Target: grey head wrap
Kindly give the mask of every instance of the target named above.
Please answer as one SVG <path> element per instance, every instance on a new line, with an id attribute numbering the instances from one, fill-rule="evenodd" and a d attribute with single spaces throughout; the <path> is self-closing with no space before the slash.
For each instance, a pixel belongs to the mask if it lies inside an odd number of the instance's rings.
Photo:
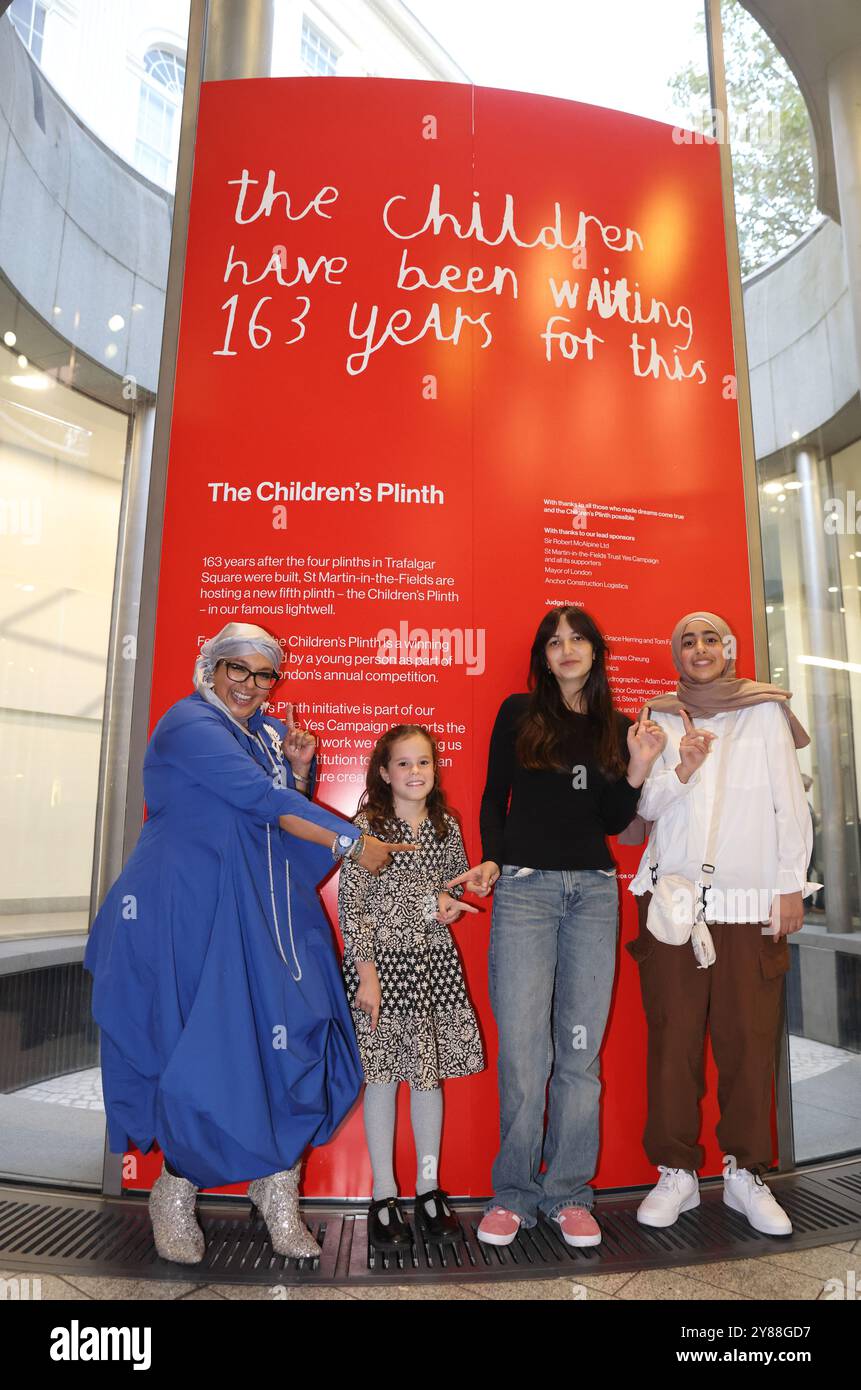
<path id="1" fill-rule="evenodd" d="M 234 659 L 253 652 L 269 659 L 274 670 L 279 670 L 283 657 L 283 651 L 278 641 L 264 629 L 252 624 L 230 622 L 218 633 L 203 643 L 194 667 L 193 677 L 195 689 L 206 701 L 225 713 L 238 728 L 247 733 L 247 726 L 236 718 L 213 690 L 213 678 L 216 664 L 219 660 Z"/>

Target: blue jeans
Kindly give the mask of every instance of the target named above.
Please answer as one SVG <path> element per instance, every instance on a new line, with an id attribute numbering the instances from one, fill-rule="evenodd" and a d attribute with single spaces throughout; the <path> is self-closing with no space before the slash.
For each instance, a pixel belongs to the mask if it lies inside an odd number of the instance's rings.
<path id="1" fill-rule="evenodd" d="M 492 1169 L 494 1197 L 488 1208 L 502 1206 L 518 1214 L 527 1228 L 536 1224 L 538 1212 L 551 1220 L 565 1205 L 591 1207 L 595 1196 L 589 1182 L 595 1171 L 599 1139 L 600 1053 L 615 975 L 619 904 L 617 878 L 596 870 L 537 870 L 517 876 L 518 866 L 504 865 L 494 891 L 489 960 L 490 996 L 499 1034 L 500 1149 Z M 546 1140 L 543 1135 L 546 1086 L 550 1075 Z M 539 1172 L 543 1156 L 547 1171 Z"/>

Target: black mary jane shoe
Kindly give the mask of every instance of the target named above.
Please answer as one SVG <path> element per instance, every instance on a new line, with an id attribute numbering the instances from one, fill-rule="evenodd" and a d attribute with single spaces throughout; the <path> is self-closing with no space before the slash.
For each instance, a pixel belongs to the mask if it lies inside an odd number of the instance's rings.
<path id="1" fill-rule="evenodd" d="M 439 1243 L 452 1242 L 463 1239 L 463 1230 L 457 1217 L 450 1206 L 447 1194 L 441 1189 L 436 1189 L 415 1197 L 415 1208 L 417 1224 L 426 1239 Z M 427 1208 L 433 1207 L 433 1215 Z"/>
<path id="2" fill-rule="evenodd" d="M 404 1217 L 398 1198 L 389 1198 L 371 1202 L 368 1211 L 368 1243 L 378 1251 L 394 1251 L 411 1248 L 412 1242 L 412 1232 Z M 385 1208 L 388 1212 L 388 1224 L 381 1223 L 379 1213 Z"/>

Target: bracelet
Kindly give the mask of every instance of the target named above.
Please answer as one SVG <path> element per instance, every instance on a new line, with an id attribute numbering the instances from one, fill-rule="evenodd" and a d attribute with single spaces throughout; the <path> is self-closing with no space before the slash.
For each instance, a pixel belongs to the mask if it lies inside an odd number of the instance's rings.
<path id="1" fill-rule="evenodd" d="M 349 837 L 336 834 L 333 839 L 331 850 L 333 858 L 338 859 L 356 858 L 361 854 L 366 836 L 362 834 L 354 840 L 345 846 L 342 842 Z"/>

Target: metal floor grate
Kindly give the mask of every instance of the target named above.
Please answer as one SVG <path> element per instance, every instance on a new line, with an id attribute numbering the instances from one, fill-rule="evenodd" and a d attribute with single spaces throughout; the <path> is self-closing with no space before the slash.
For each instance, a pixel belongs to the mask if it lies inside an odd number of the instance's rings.
<path id="1" fill-rule="evenodd" d="M 485 1246 L 475 1237 L 482 1210 L 478 1203 L 455 1203 L 464 1231 L 464 1240 L 444 1247 L 417 1240 L 409 1254 L 396 1257 L 368 1250 L 365 1207 L 310 1203 L 305 1208 L 306 1219 L 323 1251 L 317 1260 L 287 1260 L 273 1252 L 263 1221 L 243 1201 L 203 1200 L 199 1214 L 206 1237 L 206 1254 L 200 1265 L 182 1266 L 161 1261 L 154 1250 L 145 1198 L 108 1199 L 11 1187 L 0 1188 L 0 1269 L 163 1280 L 184 1277 L 208 1283 L 365 1284 L 571 1277 L 587 1272 L 622 1272 L 753 1256 L 861 1238 L 861 1161 L 855 1160 L 771 1179 L 772 1187 L 793 1221 L 794 1235 L 780 1240 L 757 1234 L 741 1216 L 724 1206 L 720 1182 L 702 1185 L 702 1205 L 667 1229 L 642 1228 L 634 1215 L 642 1193 L 599 1196 L 598 1213 L 604 1239 L 599 1247 L 579 1249 L 566 1246 L 557 1229 L 545 1223 L 521 1233 L 510 1247 Z"/>

